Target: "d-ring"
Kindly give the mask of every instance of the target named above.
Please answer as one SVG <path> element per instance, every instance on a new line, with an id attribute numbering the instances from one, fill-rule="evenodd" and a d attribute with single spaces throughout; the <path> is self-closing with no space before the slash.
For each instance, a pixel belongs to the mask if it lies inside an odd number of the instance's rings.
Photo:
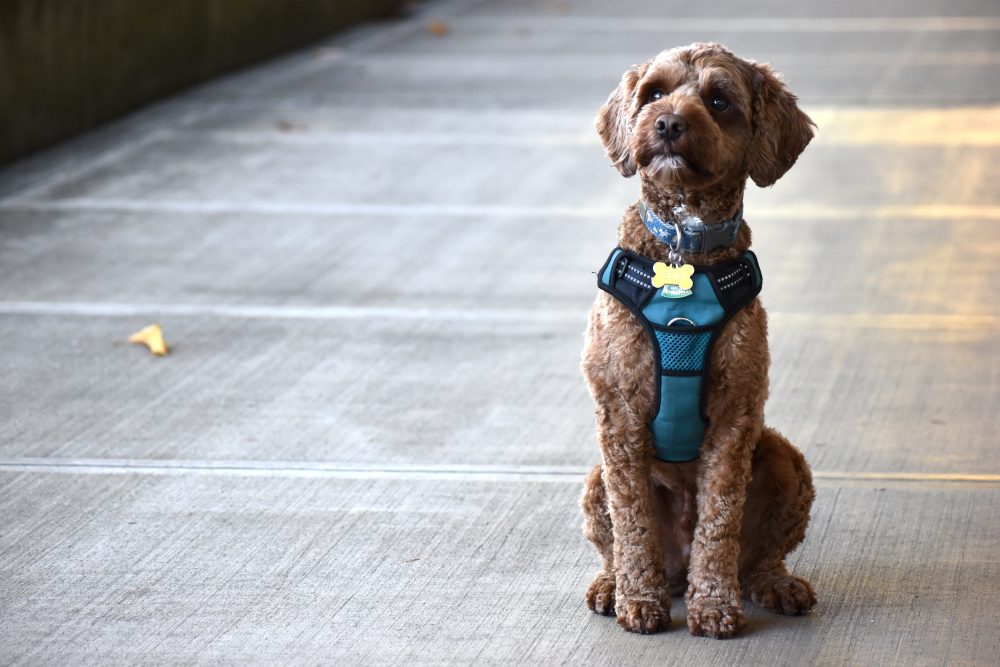
<path id="1" fill-rule="evenodd" d="M 673 226 L 675 230 L 676 235 L 674 251 L 679 254 L 681 250 L 682 232 L 679 223 L 675 221 L 671 221 Z"/>
<path id="2" fill-rule="evenodd" d="M 667 326 L 671 326 L 678 322 L 685 322 L 691 326 L 697 326 L 691 319 L 684 317 L 675 317 L 668 321 Z"/>

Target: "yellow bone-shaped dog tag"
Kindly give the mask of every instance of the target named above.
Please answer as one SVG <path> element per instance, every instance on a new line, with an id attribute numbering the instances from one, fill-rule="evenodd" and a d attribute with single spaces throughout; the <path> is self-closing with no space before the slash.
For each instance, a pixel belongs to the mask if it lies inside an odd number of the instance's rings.
<path id="1" fill-rule="evenodd" d="M 663 262 L 656 262 L 653 267 L 654 271 L 654 275 L 652 278 L 652 285 L 658 288 L 670 285 L 676 286 L 682 290 L 690 290 L 693 286 L 692 276 L 695 268 L 691 265 L 685 264 L 678 267 L 671 266 Z"/>

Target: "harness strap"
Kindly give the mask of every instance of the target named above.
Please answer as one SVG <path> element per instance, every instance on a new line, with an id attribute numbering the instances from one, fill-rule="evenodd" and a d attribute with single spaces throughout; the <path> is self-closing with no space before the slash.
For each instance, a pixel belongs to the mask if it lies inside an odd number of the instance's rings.
<path id="1" fill-rule="evenodd" d="M 704 379 L 710 355 L 719 334 L 730 318 L 755 299 L 762 287 L 762 277 L 755 254 L 749 250 L 737 260 L 696 270 L 693 276 L 693 295 L 679 299 L 666 298 L 651 282 L 655 260 L 618 248 L 611 253 L 598 275 L 598 286 L 624 304 L 638 319 L 648 333 L 655 351 L 657 398 L 657 411 L 650 423 L 657 457 L 666 461 L 688 461 L 697 458 L 706 425 Z"/>

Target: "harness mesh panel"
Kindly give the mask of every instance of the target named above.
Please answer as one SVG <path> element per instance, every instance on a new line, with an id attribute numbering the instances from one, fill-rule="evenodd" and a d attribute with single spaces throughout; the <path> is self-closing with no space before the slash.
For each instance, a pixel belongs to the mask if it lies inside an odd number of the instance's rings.
<path id="1" fill-rule="evenodd" d="M 698 333 L 680 334 L 654 330 L 660 348 L 662 368 L 668 371 L 701 371 L 703 366 L 705 355 L 712 335 L 710 331 Z"/>

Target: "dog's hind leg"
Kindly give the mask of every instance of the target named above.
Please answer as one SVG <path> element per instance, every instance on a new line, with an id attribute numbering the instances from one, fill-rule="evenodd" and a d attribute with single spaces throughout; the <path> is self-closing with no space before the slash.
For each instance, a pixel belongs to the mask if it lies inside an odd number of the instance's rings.
<path id="1" fill-rule="evenodd" d="M 759 605 L 779 613 L 797 615 L 807 613 L 816 603 L 815 593 L 808 582 L 787 572 L 784 560 L 804 539 L 811 506 L 815 496 L 810 469 L 802 454 L 775 430 L 765 427 L 754 455 L 752 478 L 748 490 L 741 535 L 740 581 L 743 595 Z"/>
<path id="2" fill-rule="evenodd" d="M 602 465 L 597 465 L 587 476 L 583 495 L 580 501 L 584 516 L 584 533 L 588 540 L 596 547 L 602 563 L 602 568 L 596 575 L 589 586 L 586 595 L 587 607 L 600 614 L 611 616 L 615 615 L 615 574 L 613 560 L 613 528 L 607 505 L 607 497 L 602 477 Z"/>

